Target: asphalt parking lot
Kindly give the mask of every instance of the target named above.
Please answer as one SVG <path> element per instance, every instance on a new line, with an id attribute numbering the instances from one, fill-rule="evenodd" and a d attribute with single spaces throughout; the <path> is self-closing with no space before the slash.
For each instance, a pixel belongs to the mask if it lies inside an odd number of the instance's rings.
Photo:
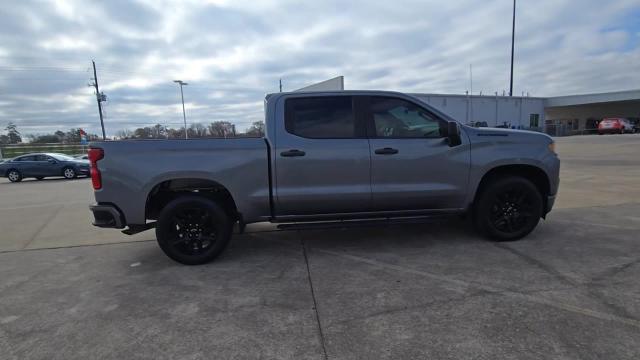
<path id="1" fill-rule="evenodd" d="M 305 231 L 271 231 L 270 227 L 254 226 L 249 233 L 235 237 L 225 255 L 209 265 L 191 267 L 179 265 L 166 258 L 155 243 L 152 231 L 129 237 L 116 231 L 92 228 L 87 206 L 93 198 L 88 179 L 31 181 L 14 184 L 0 179 L 0 357 L 4 359 L 86 359 L 91 358 L 216 359 L 250 358 L 321 359 L 425 358 L 442 359 L 640 359 L 640 185 L 640 135 L 559 137 L 557 148 L 562 161 L 560 193 L 554 210 L 529 237 L 514 243 L 491 243 L 476 236 L 464 221 L 453 219 L 420 224 Z"/>

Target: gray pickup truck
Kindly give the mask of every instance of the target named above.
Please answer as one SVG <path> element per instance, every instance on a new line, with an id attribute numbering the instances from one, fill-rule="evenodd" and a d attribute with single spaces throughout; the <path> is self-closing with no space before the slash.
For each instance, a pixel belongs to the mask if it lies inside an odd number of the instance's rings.
<path id="1" fill-rule="evenodd" d="M 559 185 L 559 163 L 552 138 L 539 132 L 467 127 L 416 98 L 402 93 L 374 91 L 341 91 L 311 93 L 282 93 L 267 95 L 265 101 L 265 136 L 260 138 L 116 141 L 93 142 L 89 153 L 96 204 L 91 206 L 96 227 L 126 228 L 125 233 L 132 234 L 155 227 L 158 243 L 167 256 L 183 264 L 200 264 L 210 261 L 222 252 L 230 240 L 235 224 L 241 232 L 245 224 L 266 221 L 288 225 L 366 222 L 372 220 L 414 219 L 439 215 L 469 213 L 480 234 L 500 242 L 525 237 L 552 208 Z"/>

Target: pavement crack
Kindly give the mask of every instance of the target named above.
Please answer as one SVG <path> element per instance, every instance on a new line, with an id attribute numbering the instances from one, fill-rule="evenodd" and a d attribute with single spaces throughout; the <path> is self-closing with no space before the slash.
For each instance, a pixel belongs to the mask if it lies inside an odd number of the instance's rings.
<path id="1" fill-rule="evenodd" d="M 323 359 L 327 360 L 328 356 L 326 348 L 326 344 L 323 330 L 320 317 L 312 279 L 308 257 L 306 244 L 303 236 L 299 236 L 307 271 L 309 287 L 313 302 L 313 306 L 316 318 L 320 340 L 321 345 L 323 353 Z"/>
<path id="2" fill-rule="evenodd" d="M 43 223 L 37 230 L 33 236 L 30 239 L 24 246 L 22 250 L 26 249 L 40 234 L 50 223 L 57 215 L 60 210 L 64 207 L 64 205 L 60 205 L 53 211 L 51 213 Z"/>
<path id="3" fill-rule="evenodd" d="M 387 263 L 364 257 L 328 250 L 319 249 L 318 251 L 347 259 L 364 263 L 381 268 L 423 276 L 448 283 L 457 287 L 473 288 L 499 294 L 516 299 L 550 307 L 578 314 L 596 319 L 615 322 L 631 326 L 640 329 L 640 320 L 633 318 L 602 312 L 547 298 L 506 289 L 495 286 L 468 282 L 444 275 L 440 275 L 408 267 Z"/>
<path id="4" fill-rule="evenodd" d="M 592 277 L 591 282 L 597 282 L 611 278 L 624 271 L 632 266 L 640 263 L 640 258 L 632 261 L 627 262 L 623 264 L 613 266 Z"/>
<path id="5" fill-rule="evenodd" d="M 575 286 L 579 286 L 581 282 L 566 275 L 554 268 L 533 257 L 519 251 L 513 248 L 503 244 L 499 243 L 492 243 L 496 247 L 505 250 L 519 257 L 529 264 L 534 266 L 546 272 L 554 277 L 561 282 L 568 285 Z"/>
<path id="6" fill-rule="evenodd" d="M 426 302 L 410 306 L 395 307 L 388 309 L 374 312 L 360 316 L 342 320 L 328 324 L 329 327 L 336 325 L 351 323 L 351 322 L 364 320 L 381 316 L 393 314 L 408 311 L 413 311 L 434 306 L 452 304 L 466 301 L 478 297 L 494 294 L 496 294 L 485 290 L 481 289 L 476 291 L 472 291 L 460 297 L 454 297 Z"/>

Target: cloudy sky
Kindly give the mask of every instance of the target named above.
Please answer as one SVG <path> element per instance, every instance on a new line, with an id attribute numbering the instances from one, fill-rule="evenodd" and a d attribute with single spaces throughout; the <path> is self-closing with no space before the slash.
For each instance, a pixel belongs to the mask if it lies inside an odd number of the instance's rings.
<path id="1" fill-rule="evenodd" d="M 98 134 L 99 122 L 93 89 L 89 88 L 91 58 L 97 62 L 99 83 L 109 100 L 105 107 L 107 133 L 158 123 L 179 127 L 182 119 L 178 88 L 171 80 L 186 80 L 185 95 L 188 121 L 208 123 L 217 120 L 233 121 L 241 129 L 262 118 L 262 101 L 266 93 L 278 91 L 278 78 L 282 78 L 285 91 L 344 74 L 347 89 L 376 89 L 436 93 L 464 93 L 469 87 L 469 64 L 473 63 L 474 93 L 508 92 L 512 4 L 510 0 L 403 1 L 350 1 L 342 0 L 286 1 L 240 0 L 38 1 L 7 1 L 0 9 L 0 126 L 13 120 L 23 133 L 41 133 L 78 126 Z M 534 97 L 640 88 L 640 2 L 636 0 L 522 0 L 518 2 L 516 36 L 515 95 L 527 91 Z"/>

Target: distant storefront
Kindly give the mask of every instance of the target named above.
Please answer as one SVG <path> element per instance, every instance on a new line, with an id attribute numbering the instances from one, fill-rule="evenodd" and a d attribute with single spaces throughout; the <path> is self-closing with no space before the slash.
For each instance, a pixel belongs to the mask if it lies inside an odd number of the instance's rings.
<path id="1" fill-rule="evenodd" d="M 530 97 L 487 95 L 429 94 L 412 94 L 427 103 L 463 123 L 473 126 L 506 127 L 510 128 L 543 131 L 555 136 L 560 136 L 595 133 L 599 122 L 604 118 L 611 117 L 622 117 L 630 119 L 634 123 L 640 122 L 640 90 L 624 91 L 594 94 L 576 95 L 543 98 L 539 97 Z"/>

